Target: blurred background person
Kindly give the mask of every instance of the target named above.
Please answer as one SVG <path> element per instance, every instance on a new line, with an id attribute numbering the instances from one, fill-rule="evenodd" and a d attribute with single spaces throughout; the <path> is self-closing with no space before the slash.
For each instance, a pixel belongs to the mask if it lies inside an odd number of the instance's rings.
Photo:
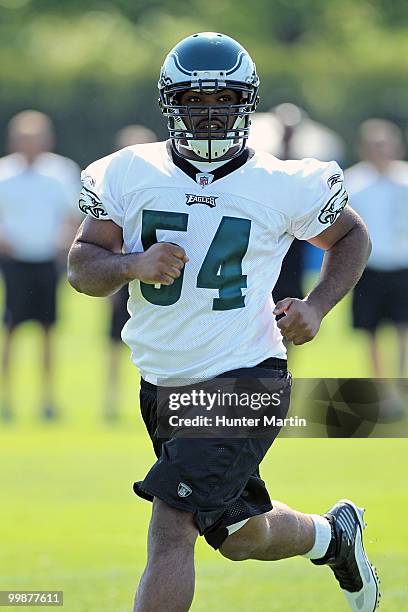
<path id="1" fill-rule="evenodd" d="M 250 146 L 261 147 L 281 159 L 299 159 L 311 157 L 324 161 L 342 161 L 345 156 L 345 145 L 343 140 L 337 133 L 321 123 L 313 120 L 309 117 L 306 111 L 295 104 L 288 102 L 284 102 L 272 108 L 267 113 L 257 113 L 252 120 L 249 142 Z"/>
<path id="2" fill-rule="evenodd" d="M 108 358 L 108 367 L 106 393 L 104 409 L 104 415 L 107 421 L 116 421 L 119 416 L 120 393 L 119 378 L 120 352 L 122 345 L 121 332 L 129 317 L 127 309 L 127 303 L 129 296 L 128 284 L 126 285 L 109 298 L 110 308 L 110 319 L 109 332 L 110 346 Z M 115 150 L 129 146 L 157 141 L 157 136 L 153 131 L 144 126 L 135 124 L 126 126 L 119 130 L 115 139 Z"/>
<path id="3" fill-rule="evenodd" d="M 3 320 L 5 331 L 2 353 L 2 395 L 0 403 L 0 414 L 4 420 L 12 417 L 11 368 L 13 339 L 17 327 L 25 321 L 33 320 L 40 324 L 42 331 L 42 349 L 41 353 L 42 373 L 42 414 L 46 419 L 57 415 L 54 403 L 52 329 L 56 319 L 56 295 L 58 276 L 57 260 L 60 253 L 65 252 L 80 218 L 74 207 L 79 191 L 79 169 L 73 161 L 50 152 L 55 143 L 53 126 L 49 117 L 39 111 L 27 110 L 19 113 L 9 121 L 7 135 L 10 154 L 0 159 L 0 258 L 5 287 L 5 304 Z"/>
<path id="4" fill-rule="evenodd" d="M 347 170 L 345 174 L 345 181 L 350 197 L 351 204 L 367 224 L 372 242 L 372 252 L 366 268 L 353 293 L 353 327 L 366 331 L 370 342 L 370 354 L 375 377 L 379 378 L 386 374 L 377 335 L 379 326 L 383 323 L 388 322 L 395 326 L 397 332 L 398 350 L 398 368 L 395 374 L 402 378 L 406 375 L 408 330 L 408 162 L 401 161 L 404 151 L 401 131 L 396 124 L 380 119 L 369 119 L 362 124 L 359 130 L 358 152 L 361 161 Z"/>
<path id="5" fill-rule="evenodd" d="M 312 157 L 325 161 L 337 160 L 340 164 L 345 155 L 345 148 L 343 140 L 333 131 L 321 124 L 310 119 L 305 111 L 298 106 L 292 103 L 285 102 L 273 108 L 268 113 L 256 113 L 252 119 L 249 141 L 249 146 L 263 149 L 283 160 L 300 159 L 307 157 Z M 322 254 L 320 250 L 304 242 L 295 239 L 284 259 L 280 275 L 273 291 L 274 303 L 287 297 L 303 298 L 305 293 L 303 289 L 303 278 L 306 268 L 320 269 Z"/>

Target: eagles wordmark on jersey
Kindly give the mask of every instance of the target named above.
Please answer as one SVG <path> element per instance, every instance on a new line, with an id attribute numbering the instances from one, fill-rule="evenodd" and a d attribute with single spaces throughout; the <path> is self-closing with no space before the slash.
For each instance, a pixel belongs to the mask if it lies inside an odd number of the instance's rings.
<path id="1" fill-rule="evenodd" d="M 170 144 L 164 142 L 129 147 L 92 163 L 82 174 L 83 186 L 79 206 L 83 212 L 101 220 L 112 220 L 123 229 L 123 253 L 142 252 L 158 241 L 175 243 L 184 249 L 190 260 L 172 286 L 154 286 L 135 280 L 130 283 L 129 309 L 131 316 L 121 335 L 131 349 L 133 361 L 139 368 L 144 379 L 154 384 L 212 377 L 245 364 L 249 367 L 271 356 L 285 359 L 286 351 L 274 317 L 271 293 L 280 272 L 282 261 L 294 237 L 307 240 L 319 234 L 336 220 L 347 201 L 340 168 L 335 162 L 326 163 L 311 159 L 296 161 L 282 161 L 266 153 L 245 150 L 237 157 L 223 165 L 221 173 L 212 172 L 210 181 L 202 181 L 203 174 L 176 155 Z"/>

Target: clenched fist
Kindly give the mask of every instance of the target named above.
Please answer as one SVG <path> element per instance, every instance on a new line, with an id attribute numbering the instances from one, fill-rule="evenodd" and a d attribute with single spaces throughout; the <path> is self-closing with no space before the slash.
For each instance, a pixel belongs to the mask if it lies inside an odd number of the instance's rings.
<path id="1" fill-rule="evenodd" d="M 306 298 L 304 301 L 296 298 L 286 298 L 276 303 L 273 314 L 277 316 L 282 315 L 277 324 L 282 334 L 286 339 L 291 341 L 296 345 L 300 345 L 310 341 L 315 337 L 320 327 L 322 317 L 315 306 L 309 303 Z"/>
<path id="2" fill-rule="evenodd" d="M 132 254 L 128 256 L 134 259 L 129 267 L 129 274 L 133 279 L 137 278 L 144 283 L 151 284 L 172 285 L 175 279 L 179 277 L 184 266 L 188 261 L 185 251 L 179 246 L 169 243 L 162 242 L 154 244 L 142 253 Z"/>

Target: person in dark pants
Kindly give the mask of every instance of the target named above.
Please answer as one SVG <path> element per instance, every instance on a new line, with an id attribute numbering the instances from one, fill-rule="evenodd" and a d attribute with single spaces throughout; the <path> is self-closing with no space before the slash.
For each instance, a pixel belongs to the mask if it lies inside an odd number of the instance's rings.
<path id="1" fill-rule="evenodd" d="M 289 295 L 302 300 L 304 293 L 302 287 L 302 282 L 304 267 L 304 255 L 305 245 L 301 240 L 294 239 L 283 261 L 280 275 L 273 290 L 273 298 L 275 303 Z M 283 111 L 276 114 L 282 125 L 283 130 L 281 144 L 281 150 L 278 155 L 282 160 L 294 159 L 295 157 L 292 152 L 292 143 L 297 126 L 301 120 L 301 114 L 296 112 L 297 108 L 294 105 L 284 104 L 279 106 Z"/>
<path id="2" fill-rule="evenodd" d="M 307 115 L 304 110 L 291 103 L 281 103 L 264 116 L 269 118 L 271 123 L 271 130 L 275 124 L 274 132 L 279 134 L 279 138 L 273 139 L 268 150 L 282 160 L 299 159 L 306 157 L 314 157 L 321 160 L 340 159 L 343 154 L 343 143 L 341 138 L 331 130 L 321 124 L 311 120 Z M 280 275 L 273 291 L 273 298 L 275 303 L 289 295 L 300 299 L 304 297 L 303 280 L 305 269 L 305 261 L 306 249 L 312 247 L 299 240 L 294 239 L 283 261 Z M 268 137 L 267 130 L 263 139 Z"/>
<path id="3" fill-rule="evenodd" d="M 0 257 L 5 287 L 5 304 L 3 318 L 5 336 L 2 354 L 2 379 L 1 416 L 5 419 L 12 418 L 11 377 L 11 362 L 13 341 L 16 329 L 25 321 L 37 321 L 42 331 L 42 351 L 41 356 L 42 378 L 42 414 L 46 419 L 56 416 L 53 384 L 54 356 L 52 342 L 52 330 L 56 321 L 56 295 L 58 279 L 57 264 L 58 255 L 66 246 L 78 224 L 78 215 L 72 205 L 78 195 L 79 169 L 71 160 L 49 152 L 54 140 L 52 123 L 47 116 L 37 111 L 22 111 L 11 120 L 8 127 L 8 137 L 11 154 L 0 160 Z"/>
<path id="4" fill-rule="evenodd" d="M 390 323 L 395 327 L 398 346 L 398 363 L 395 374 L 402 378 L 407 374 L 408 324 L 408 163 L 400 160 L 404 151 L 401 132 L 394 123 L 378 119 L 369 119 L 361 125 L 359 135 L 359 152 L 361 161 L 346 171 L 345 179 L 354 207 L 367 224 L 372 240 L 372 251 L 367 266 L 353 293 L 353 326 L 366 332 L 370 342 L 370 355 L 374 375 L 378 378 L 386 375 L 381 357 L 381 350 L 378 340 L 378 329 L 384 323 Z"/>

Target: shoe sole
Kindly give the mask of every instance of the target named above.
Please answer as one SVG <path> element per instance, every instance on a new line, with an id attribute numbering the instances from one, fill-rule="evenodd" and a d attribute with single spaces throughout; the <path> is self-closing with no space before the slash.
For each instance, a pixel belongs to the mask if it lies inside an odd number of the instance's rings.
<path id="1" fill-rule="evenodd" d="M 365 509 L 359 507 L 353 502 L 347 499 L 343 499 L 336 503 L 344 503 L 352 507 L 359 523 L 360 529 L 356 535 L 355 554 L 358 567 L 363 578 L 366 576 L 368 571 L 373 581 L 376 590 L 375 603 L 372 611 L 376 610 L 379 606 L 381 595 L 379 588 L 380 580 L 378 576 L 376 568 L 370 562 L 365 551 L 363 541 L 363 532 L 367 525 L 364 520 Z M 354 606 L 353 610 L 357 610 Z M 364 585 L 362 591 L 365 587 Z"/>

